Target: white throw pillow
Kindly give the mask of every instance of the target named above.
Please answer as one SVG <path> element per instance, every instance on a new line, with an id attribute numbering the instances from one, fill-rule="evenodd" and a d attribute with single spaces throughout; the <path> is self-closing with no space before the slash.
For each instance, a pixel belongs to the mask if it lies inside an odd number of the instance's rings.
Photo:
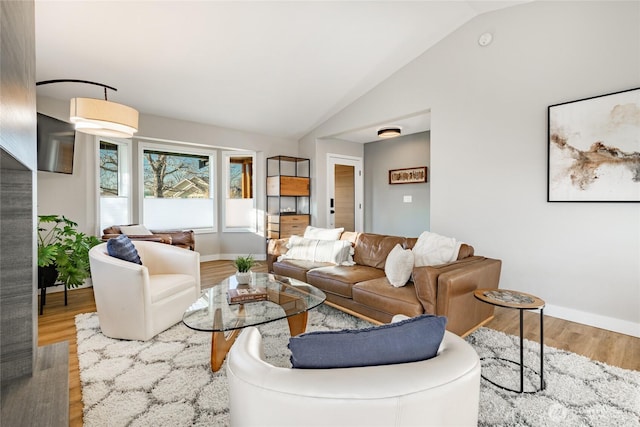
<path id="1" fill-rule="evenodd" d="M 294 235 L 290 237 L 287 245 L 288 251 L 279 257 L 278 260 L 287 259 L 293 259 L 317 262 L 327 262 L 339 265 L 354 265 L 351 257 L 353 249 L 350 242 L 346 241 L 336 240 L 331 241 L 327 240 L 309 239 Z"/>
<path id="2" fill-rule="evenodd" d="M 303 237 L 308 239 L 329 240 L 338 240 L 345 228 L 337 228 L 333 229 L 321 228 L 311 226 L 307 226 L 303 235 Z"/>
<path id="3" fill-rule="evenodd" d="M 399 244 L 395 246 L 388 255 L 385 264 L 385 273 L 388 280 L 394 287 L 403 287 L 408 281 L 412 272 L 414 264 L 414 255 L 412 251 L 408 249 L 404 250 Z"/>
<path id="4" fill-rule="evenodd" d="M 431 232 L 425 231 L 419 237 L 413 248 L 415 267 L 424 266 L 445 264 L 457 260 L 458 255 L 462 242 L 459 242 L 454 238 L 442 236 Z"/>
<path id="5" fill-rule="evenodd" d="M 153 233 L 148 230 L 144 225 L 134 225 L 130 226 L 120 226 L 121 233 L 130 236 L 136 236 L 153 235 Z"/>

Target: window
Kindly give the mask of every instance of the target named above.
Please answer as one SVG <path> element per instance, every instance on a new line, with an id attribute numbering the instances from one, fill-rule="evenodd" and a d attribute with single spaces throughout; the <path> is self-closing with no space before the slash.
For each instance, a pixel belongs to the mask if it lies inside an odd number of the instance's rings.
<path id="1" fill-rule="evenodd" d="M 255 192 L 254 167 L 255 163 L 255 153 L 239 152 L 224 152 L 225 176 L 224 184 L 225 188 L 224 223 L 224 231 L 248 231 L 255 232 L 257 224 L 257 215 L 254 196 Z"/>
<path id="2" fill-rule="evenodd" d="M 131 183 L 130 179 L 131 173 L 131 147 L 129 142 L 115 142 L 100 140 L 98 156 L 99 170 L 99 215 L 100 231 L 111 226 L 131 223 Z"/>
<path id="3" fill-rule="evenodd" d="M 162 229 L 179 228 L 202 229 L 215 229 L 215 222 L 213 188 L 213 182 L 215 159 L 215 153 L 196 150 L 180 149 L 152 144 L 141 144 L 142 198 L 143 223 L 149 228 Z"/>
<path id="4" fill-rule="evenodd" d="M 100 144 L 100 197 L 119 196 L 119 170 L 118 168 L 119 164 L 118 145 L 109 142 L 101 141 Z"/>

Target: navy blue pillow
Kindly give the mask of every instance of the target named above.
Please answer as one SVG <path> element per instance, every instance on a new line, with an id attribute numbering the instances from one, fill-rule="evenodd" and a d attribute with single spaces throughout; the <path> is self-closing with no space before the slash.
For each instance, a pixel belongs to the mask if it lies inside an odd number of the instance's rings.
<path id="1" fill-rule="evenodd" d="M 356 367 L 405 363 L 429 359 L 436 355 L 444 335 L 446 318 L 441 316 L 422 315 L 398 322 L 359 330 L 321 331 L 307 333 L 291 338 L 288 346 L 292 354 L 290 360 L 293 368 L 318 369 Z"/>
<path id="2" fill-rule="evenodd" d="M 126 235 L 122 234 L 117 237 L 111 238 L 107 241 L 107 250 L 109 255 L 124 260 L 142 265 L 142 262 L 136 249 L 132 241 Z"/>

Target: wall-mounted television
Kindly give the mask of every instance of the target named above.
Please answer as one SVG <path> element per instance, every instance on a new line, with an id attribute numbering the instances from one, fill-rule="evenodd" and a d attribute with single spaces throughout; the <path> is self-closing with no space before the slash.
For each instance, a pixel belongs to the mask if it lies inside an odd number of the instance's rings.
<path id="1" fill-rule="evenodd" d="M 69 123 L 38 113 L 37 116 L 37 150 L 38 170 L 43 171 L 68 174 L 73 174 L 74 149 L 75 143 L 75 128 L 73 124 Z"/>

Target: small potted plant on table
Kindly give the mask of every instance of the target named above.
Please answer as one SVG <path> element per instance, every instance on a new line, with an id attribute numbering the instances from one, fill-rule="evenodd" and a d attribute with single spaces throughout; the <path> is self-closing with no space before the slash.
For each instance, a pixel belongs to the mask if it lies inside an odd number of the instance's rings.
<path id="1" fill-rule="evenodd" d="M 250 269 L 257 264 L 255 260 L 252 255 L 245 256 L 238 256 L 234 261 L 234 265 L 237 270 L 236 275 L 236 279 L 239 284 L 246 284 L 250 283 L 251 279 L 251 273 Z"/>

